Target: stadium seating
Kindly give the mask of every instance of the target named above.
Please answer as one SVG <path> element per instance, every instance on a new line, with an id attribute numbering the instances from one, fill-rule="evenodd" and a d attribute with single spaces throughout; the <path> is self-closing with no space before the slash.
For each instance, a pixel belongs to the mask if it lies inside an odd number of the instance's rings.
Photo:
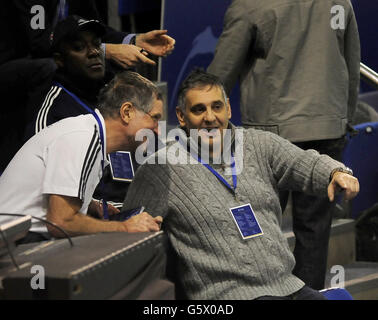
<path id="1" fill-rule="evenodd" d="M 321 293 L 329 300 L 353 300 L 353 298 L 347 290 L 342 288 L 327 288 L 329 289 L 325 289 L 318 291 Z"/>

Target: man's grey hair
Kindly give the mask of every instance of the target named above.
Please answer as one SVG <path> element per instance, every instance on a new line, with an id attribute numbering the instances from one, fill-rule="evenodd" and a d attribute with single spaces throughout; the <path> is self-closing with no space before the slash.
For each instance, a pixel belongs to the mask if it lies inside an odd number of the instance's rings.
<path id="1" fill-rule="evenodd" d="M 116 75 L 100 92 L 98 97 L 99 103 L 98 108 L 104 117 L 115 117 L 119 115 L 119 110 L 123 103 L 130 102 L 139 110 L 143 112 L 148 113 L 153 107 L 152 103 L 154 99 L 162 100 L 162 96 L 155 84 L 154 84 L 149 80 L 143 77 L 138 73 L 130 71 L 126 71 Z"/>
<path id="2" fill-rule="evenodd" d="M 181 111 L 185 112 L 186 95 L 189 90 L 194 89 L 201 89 L 208 86 L 212 87 L 215 86 L 219 87 L 221 89 L 225 103 L 227 103 L 227 96 L 223 84 L 220 79 L 216 76 L 209 73 L 199 68 L 197 68 L 192 71 L 182 83 L 179 89 L 178 94 L 178 106 L 181 110 Z"/>

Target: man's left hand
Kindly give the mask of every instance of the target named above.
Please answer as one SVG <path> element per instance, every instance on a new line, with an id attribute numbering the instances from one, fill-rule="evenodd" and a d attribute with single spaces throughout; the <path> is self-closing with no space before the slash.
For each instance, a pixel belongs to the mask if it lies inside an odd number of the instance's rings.
<path id="1" fill-rule="evenodd" d="M 174 39 L 167 35 L 167 30 L 154 30 L 149 32 L 140 34 L 137 35 L 135 44 L 139 47 L 144 49 L 150 53 L 157 56 L 165 56 L 169 55 L 173 51 L 175 43 Z"/>
<path id="2" fill-rule="evenodd" d="M 357 178 L 349 174 L 341 172 L 335 172 L 330 183 L 328 187 L 328 197 L 331 202 L 334 201 L 336 195 L 342 192 L 344 193 L 344 200 L 347 201 L 352 199 L 358 194 L 359 190 L 359 182 Z"/>

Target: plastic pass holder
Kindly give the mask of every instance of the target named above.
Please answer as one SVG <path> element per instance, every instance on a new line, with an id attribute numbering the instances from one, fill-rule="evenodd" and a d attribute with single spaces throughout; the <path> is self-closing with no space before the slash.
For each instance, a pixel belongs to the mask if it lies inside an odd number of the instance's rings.
<path id="1" fill-rule="evenodd" d="M 130 152 L 124 151 L 115 151 L 117 152 L 110 153 L 109 156 L 110 167 L 113 180 L 119 181 L 130 182 L 134 179 L 134 170 L 131 156 Z"/>
<path id="2" fill-rule="evenodd" d="M 250 204 L 243 205 L 229 209 L 234 220 L 243 239 L 247 239 L 252 238 L 263 235 L 263 232 L 259 224 Z"/>

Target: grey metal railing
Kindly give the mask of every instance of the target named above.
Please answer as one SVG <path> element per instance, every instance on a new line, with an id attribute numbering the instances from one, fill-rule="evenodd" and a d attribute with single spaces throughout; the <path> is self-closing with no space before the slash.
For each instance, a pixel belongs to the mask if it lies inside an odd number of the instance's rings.
<path id="1" fill-rule="evenodd" d="M 364 64 L 362 63 L 360 63 L 360 70 L 361 80 L 365 81 L 367 83 L 372 86 L 376 89 L 378 89 L 378 73 L 373 70 Z"/>

